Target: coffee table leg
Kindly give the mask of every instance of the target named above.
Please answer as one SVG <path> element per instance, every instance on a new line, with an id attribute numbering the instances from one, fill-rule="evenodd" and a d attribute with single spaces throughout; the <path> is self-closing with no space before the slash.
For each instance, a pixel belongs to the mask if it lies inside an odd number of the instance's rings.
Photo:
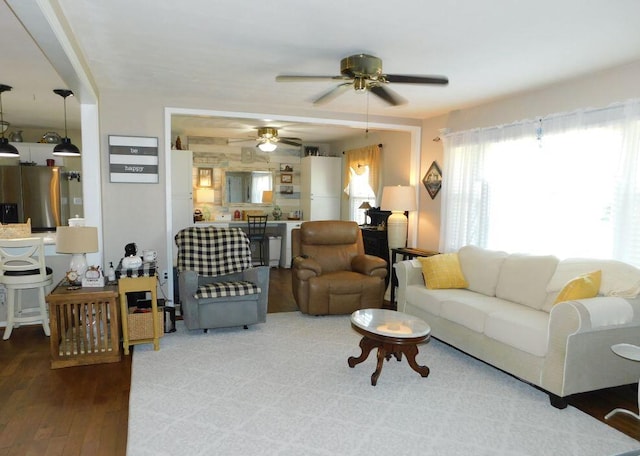
<path id="1" fill-rule="evenodd" d="M 379 378 L 381 371 L 384 362 L 387 357 L 387 351 L 383 343 L 378 346 L 377 358 L 377 362 L 376 369 L 371 377 L 371 382 L 372 386 L 376 386 L 378 378 Z"/>
<path id="2" fill-rule="evenodd" d="M 352 369 L 356 365 L 366 360 L 369 355 L 371 351 L 379 345 L 378 343 L 370 339 L 363 337 L 361 340 L 359 345 L 361 349 L 361 355 L 357 358 L 352 356 L 348 358 L 348 364 Z"/>
<path id="3" fill-rule="evenodd" d="M 417 345 L 407 345 L 402 347 L 402 352 L 404 353 L 411 368 L 418 373 L 423 377 L 427 377 L 430 372 L 429 368 L 426 366 L 421 366 L 417 364 L 415 358 L 418 353 L 418 349 Z"/>

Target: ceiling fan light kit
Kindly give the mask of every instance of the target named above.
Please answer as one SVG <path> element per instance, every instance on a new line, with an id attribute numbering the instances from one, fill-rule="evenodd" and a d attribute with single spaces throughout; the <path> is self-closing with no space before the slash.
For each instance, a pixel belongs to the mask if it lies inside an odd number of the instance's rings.
<path id="1" fill-rule="evenodd" d="M 64 101 L 64 112 L 65 134 L 60 143 L 55 146 L 53 151 L 53 155 L 60 156 L 80 156 L 80 152 L 77 146 L 71 143 L 71 141 L 68 137 L 67 130 L 66 100 L 67 96 L 73 96 L 73 92 L 71 90 L 63 89 L 56 89 L 52 91 L 58 95 L 62 97 Z"/>
<path id="2" fill-rule="evenodd" d="M 16 147 L 8 143 L 8 139 L 4 137 L 5 128 L 0 128 L 0 157 L 14 158 L 19 157 L 19 153 Z M 4 84 L 0 84 L 0 125 L 4 126 L 5 123 L 3 118 L 2 97 L 2 93 L 6 91 L 10 91 L 12 87 Z"/>
<path id="3" fill-rule="evenodd" d="M 313 104 L 323 104 L 334 98 L 350 86 L 357 92 L 369 91 L 390 105 L 397 106 L 407 102 L 384 85 L 391 83 L 448 85 L 448 78 L 443 76 L 415 75 L 405 75 L 383 74 L 382 59 L 366 54 L 356 54 L 342 59 L 340 63 L 340 76 L 289 75 L 280 75 L 275 78 L 277 82 L 288 82 L 331 79 L 349 81 L 342 83 L 315 99 Z"/>
<path id="4" fill-rule="evenodd" d="M 277 147 L 278 142 L 296 147 L 301 147 L 302 144 L 299 138 L 280 137 L 278 134 L 278 129 L 274 127 L 259 127 L 258 130 L 257 147 L 264 152 L 273 152 Z"/>
<path id="5" fill-rule="evenodd" d="M 258 148 L 263 151 L 266 152 L 270 152 L 274 151 L 277 147 L 277 144 L 268 140 L 259 144 L 258 143 Z"/>

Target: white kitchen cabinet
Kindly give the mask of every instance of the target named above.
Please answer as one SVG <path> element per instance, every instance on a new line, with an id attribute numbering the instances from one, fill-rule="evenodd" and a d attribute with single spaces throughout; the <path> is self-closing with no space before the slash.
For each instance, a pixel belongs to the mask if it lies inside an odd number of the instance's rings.
<path id="1" fill-rule="evenodd" d="M 342 157 L 307 156 L 301 159 L 301 207 L 304 220 L 340 220 L 340 201 L 342 188 Z"/>
<path id="2" fill-rule="evenodd" d="M 302 222 L 296 221 L 289 221 L 285 222 L 286 227 L 286 231 L 284 237 L 282 241 L 281 248 L 280 267 L 285 268 L 290 268 L 292 259 L 292 242 L 291 244 L 292 235 L 291 233 L 293 229 L 300 228 Z"/>

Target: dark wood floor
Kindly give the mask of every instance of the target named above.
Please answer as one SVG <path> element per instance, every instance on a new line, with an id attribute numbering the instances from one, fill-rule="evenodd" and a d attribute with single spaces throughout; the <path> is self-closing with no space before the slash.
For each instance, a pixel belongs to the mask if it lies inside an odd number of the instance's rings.
<path id="1" fill-rule="evenodd" d="M 48 456 L 61 455 L 122 456 L 126 454 L 128 419 L 128 405 L 131 371 L 131 356 L 125 356 L 121 362 L 116 363 L 51 370 L 49 362 L 49 340 L 38 325 L 15 329 L 9 341 L 0 341 L 0 455 L 27 455 Z M 637 385 L 626 386 L 577 395 L 569 403 L 604 422 L 604 415 L 614 408 L 622 407 L 637 411 Z M 269 312 L 297 310 L 290 289 L 290 274 L 289 270 L 271 269 Z M 617 415 L 606 423 L 640 441 L 640 424 L 628 416 Z"/>

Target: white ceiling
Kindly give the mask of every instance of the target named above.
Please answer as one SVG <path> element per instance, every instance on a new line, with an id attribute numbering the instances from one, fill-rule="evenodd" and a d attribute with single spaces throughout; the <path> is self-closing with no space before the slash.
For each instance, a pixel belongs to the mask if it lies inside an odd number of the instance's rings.
<path id="1" fill-rule="evenodd" d="M 84 57 L 98 90 L 107 89 L 156 96 L 169 93 L 211 101 L 211 109 L 225 109 L 229 106 L 241 107 L 244 112 L 295 112 L 298 116 L 365 116 L 368 97 L 350 90 L 323 107 L 312 107 L 311 100 L 338 83 L 334 81 L 276 83 L 275 76 L 282 73 L 338 75 L 341 57 L 363 52 L 382 58 L 385 73 L 443 75 L 450 79 L 449 86 L 422 86 L 390 83 L 389 87 L 409 101 L 404 106 L 390 107 L 374 97 L 369 97 L 369 115 L 421 119 L 635 61 L 640 60 L 639 0 L 505 0 L 479 1 L 407 0 L 395 3 L 379 0 L 280 0 L 269 2 L 244 2 L 236 0 L 114 0 L 99 2 L 80 0 L 49 0 L 65 17 L 75 44 Z M 51 90 L 71 86 L 71 81 L 63 82 L 3 0 L 0 4 L 0 40 L 3 44 L 3 62 L 0 82 L 15 87 L 3 96 L 5 119 L 15 125 L 63 127 L 62 100 Z M 210 121 L 194 118 L 181 124 L 188 134 L 196 136 L 216 136 Z M 70 126 L 80 127 L 77 100 L 68 100 Z M 258 122 L 246 122 L 235 128 L 245 137 Z M 289 125 L 280 134 L 287 137 L 305 134 Z"/>

